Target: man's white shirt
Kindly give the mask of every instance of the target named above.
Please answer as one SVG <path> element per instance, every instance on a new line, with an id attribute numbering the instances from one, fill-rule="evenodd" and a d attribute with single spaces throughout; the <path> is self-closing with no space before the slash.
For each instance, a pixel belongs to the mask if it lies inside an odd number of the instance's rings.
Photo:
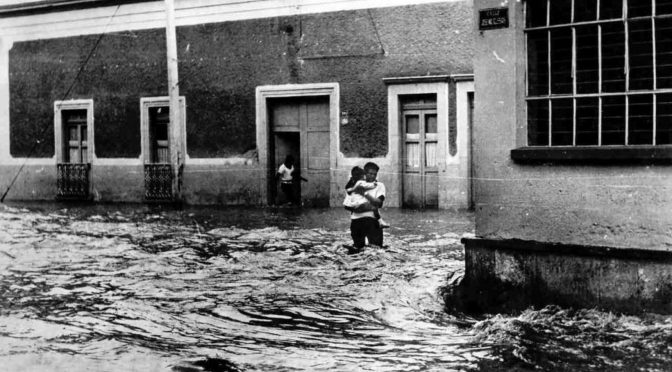
<path id="1" fill-rule="evenodd" d="M 381 196 L 386 197 L 386 189 L 383 183 L 377 181 L 376 187 L 372 189 L 365 192 L 365 194 L 369 195 L 376 199 L 377 199 Z M 367 217 L 375 218 L 374 211 L 367 211 L 359 213 L 352 212 L 351 219 L 357 219 Z"/>

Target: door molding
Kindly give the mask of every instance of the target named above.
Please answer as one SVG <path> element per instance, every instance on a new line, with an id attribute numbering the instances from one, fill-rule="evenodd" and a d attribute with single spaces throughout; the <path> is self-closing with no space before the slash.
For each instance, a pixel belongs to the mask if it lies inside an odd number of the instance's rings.
<path id="1" fill-rule="evenodd" d="M 94 128 L 94 118 L 93 107 L 94 103 L 93 99 L 79 99 L 77 100 L 59 100 L 54 102 L 54 125 L 56 160 L 56 164 L 64 162 L 63 136 L 64 136 L 62 125 L 62 110 L 87 110 L 87 155 L 88 163 L 93 164 L 94 162 L 95 151 Z"/>
<path id="2" fill-rule="evenodd" d="M 457 134 L 456 142 L 458 159 L 460 165 L 458 177 L 465 179 L 467 183 L 465 187 L 467 196 L 463 206 L 465 208 L 471 208 L 474 206 L 473 173 L 473 152 L 472 133 L 473 117 L 470 117 L 469 108 L 469 93 L 474 93 L 474 84 L 473 80 L 464 79 L 455 83 L 456 87 L 456 110 L 455 114 L 456 118 Z"/>
<path id="3" fill-rule="evenodd" d="M 436 77 L 415 77 L 392 79 L 384 79 L 385 83 L 388 84 L 388 123 L 390 156 L 390 163 L 397 167 L 396 173 L 401 174 L 403 167 L 401 158 L 403 142 L 400 97 L 402 95 L 436 94 L 437 130 L 437 167 L 440 175 L 445 174 L 446 167 L 452 160 L 447 148 L 449 141 L 448 125 L 449 105 L 449 84 L 447 76 L 438 76 Z M 399 176 L 395 180 L 393 187 L 400 191 L 398 194 L 397 205 L 403 205 L 402 184 L 403 177 Z M 443 204 L 445 198 L 442 194 L 441 179 L 439 179 L 439 208 L 444 208 Z"/>
<path id="4" fill-rule="evenodd" d="M 259 163 L 260 194 L 262 203 L 266 204 L 269 196 L 269 165 L 269 144 L 270 138 L 269 117 L 267 101 L 271 98 L 325 96 L 329 96 L 330 157 L 329 161 L 332 181 L 334 177 L 333 173 L 337 166 L 337 159 L 339 139 L 339 124 L 340 92 L 338 83 L 317 83 L 315 84 L 293 84 L 260 86 L 256 87 L 256 139 Z M 335 182 L 330 182 L 330 201 L 332 197 L 337 191 Z"/>
<path id="5" fill-rule="evenodd" d="M 168 96 L 162 96 L 160 97 L 141 97 L 140 102 L 141 130 L 141 153 L 140 158 L 145 164 L 150 162 L 150 152 L 149 117 L 149 108 L 156 107 L 169 106 L 170 101 Z M 180 128 L 181 134 L 178 140 L 180 142 L 179 147 L 182 154 L 186 157 L 186 103 L 184 96 L 180 96 L 179 99 L 181 118 Z"/>

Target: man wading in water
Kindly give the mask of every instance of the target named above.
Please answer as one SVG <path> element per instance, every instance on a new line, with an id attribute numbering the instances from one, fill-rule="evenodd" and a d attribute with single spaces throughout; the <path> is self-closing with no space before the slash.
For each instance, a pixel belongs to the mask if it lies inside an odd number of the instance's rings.
<path id="1" fill-rule="evenodd" d="M 349 253 L 358 253 L 364 247 L 367 238 L 370 245 L 383 246 L 383 230 L 378 220 L 375 215 L 375 211 L 382 207 L 385 198 L 386 190 L 384 184 L 376 180 L 379 168 L 374 162 L 365 163 L 364 169 L 366 177 L 366 182 L 376 182 L 375 188 L 371 189 L 356 186 L 352 191 L 365 197 L 368 202 L 354 209 L 351 214 L 351 224 L 350 228 L 353 241 L 353 248 L 349 249 Z"/>

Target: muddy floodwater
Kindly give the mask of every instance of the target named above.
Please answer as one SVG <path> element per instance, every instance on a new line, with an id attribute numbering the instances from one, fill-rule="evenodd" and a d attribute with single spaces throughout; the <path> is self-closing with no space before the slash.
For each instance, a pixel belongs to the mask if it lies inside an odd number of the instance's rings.
<path id="1" fill-rule="evenodd" d="M 306 210 L 287 208 L 182 208 L 136 205 L 0 204 L 0 371 L 496 371 L 672 371 L 672 317 L 652 314 L 629 316 L 592 310 L 565 309 L 553 306 L 511 314 L 463 314 L 446 312 L 442 289 L 454 285 L 464 273 L 464 251 L 459 239 L 473 236 L 473 215 L 468 212 L 384 210 L 382 215 L 393 226 L 385 231 L 385 248 L 367 248 L 360 254 L 348 255 L 342 244 L 350 243 L 348 213 L 340 208 Z"/>

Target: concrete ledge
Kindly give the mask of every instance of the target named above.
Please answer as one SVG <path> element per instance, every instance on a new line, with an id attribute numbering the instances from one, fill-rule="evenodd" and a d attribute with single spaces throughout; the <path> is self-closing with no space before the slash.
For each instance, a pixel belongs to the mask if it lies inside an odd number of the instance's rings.
<path id="1" fill-rule="evenodd" d="M 672 313 L 672 252 L 662 251 L 559 244 L 518 240 L 476 239 L 462 239 L 465 246 L 465 257 L 466 271 L 464 279 L 449 300 L 470 312 L 507 311 L 519 310 L 531 306 L 541 306 L 552 304 L 569 307 L 586 307 L 628 313 L 653 312 L 667 314 Z"/>
<path id="2" fill-rule="evenodd" d="M 637 145 L 630 146 L 557 146 L 552 147 L 544 146 L 515 148 L 511 150 L 511 157 L 514 162 L 521 164 L 555 163 L 560 164 L 591 164 L 612 165 L 635 164 L 672 164 L 672 146 L 666 145 L 657 146 Z"/>
<path id="3" fill-rule="evenodd" d="M 462 242 L 468 250 L 469 247 L 485 247 L 493 249 L 500 249 L 524 252 L 528 251 L 537 254 L 554 254 L 569 255 L 585 257 L 602 257 L 620 259 L 645 260 L 654 260 L 660 262 L 667 262 L 672 263 L 672 251 L 651 250 L 630 248 L 617 248 L 605 246 L 581 245 L 533 241 L 529 240 L 513 239 L 500 240 L 476 238 L 462 238 Z"/>

